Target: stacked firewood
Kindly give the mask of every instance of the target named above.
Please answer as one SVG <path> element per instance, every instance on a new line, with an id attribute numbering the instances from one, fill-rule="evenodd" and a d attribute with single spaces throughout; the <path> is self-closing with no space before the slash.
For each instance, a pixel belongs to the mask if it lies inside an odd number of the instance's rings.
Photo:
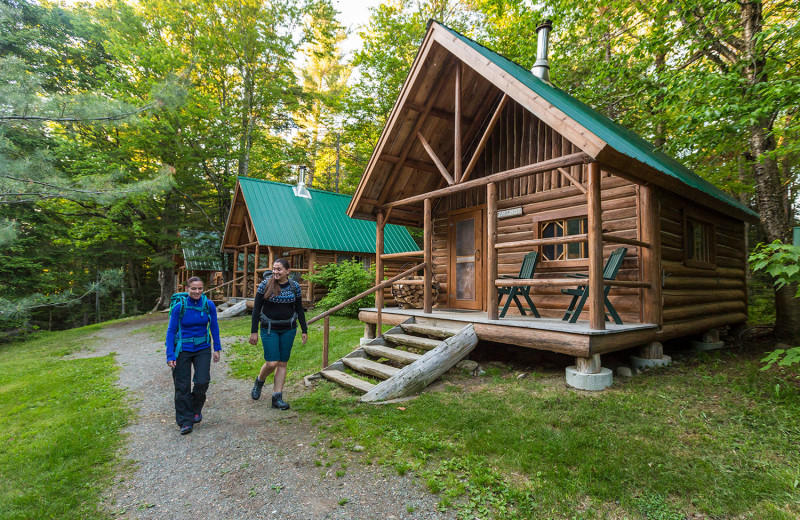
<path id="1" fill-rule="evenodd" d="M 403 309 L 410 308 L 418 309 L 423 307 L 424 301 L 424 290 L 422 281 L 425 278 L 421 276 L 410 276 L 392 284 L 391 288 L 392 294 L 399 307 Z M 439 289 L 439 284 L 433 279 L 432 286 L 432 301 L 436 301 Z"/>

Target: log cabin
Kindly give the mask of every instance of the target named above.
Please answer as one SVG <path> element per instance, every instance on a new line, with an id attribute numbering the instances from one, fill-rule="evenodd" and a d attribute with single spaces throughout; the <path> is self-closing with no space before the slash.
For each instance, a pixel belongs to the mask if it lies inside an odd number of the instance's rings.
<path id="1" fill-rule="evenodd" d="M 265 271 L 270 271 L 275 259 L 283 257 L 289 260 L 292 272 L 303 289 L 304 303 L 311 306 L 326 294 L 325 288 L 307 281 L 302 275 L 326 265 L 344 260 L 358 260 L 367 269 L 374 264 L 376 232 L 375 222 L 351 219 L 345 214 L 351 196 L 307 188 L 301 181 L 297 186 L 247 177 L 238 178 L 221 246 L 222 251 L 233 255 L 231 276 L 226 288 L 228 298 L 253 298 Z M 387 271 L 394 272 L 410 260 L 404 257 L 409 252 L 415 252 L 419 249 L 406 227 L 393 225 L 385 231 L 385 252 L 392 255 Z"/>
<path id="2" fill-rule="evenodd" d="M 381 234 L 387 223 L 422 227 L 425 303 L 421 310 L 386 309 L 378 292 L 375 309 L 363 309 L 359 315 L 371 335 L 385 323 L 398 324 L 415 316 L 419 323 L 472 324 L 479 339 L 574 355 L 579 374 L 601 374 L 600 354 L 637 346 L 644 359 L 663 359 L 660 341 L 701 334 L 747 321 L 745 225 L 757 221 L 759 215 L 632 132 L 551 84 L 546 53 L 550 22 L 538 27 L 536 66 L 530 71 L 441 24 L 432 21 L 347 211 L 350 217 L 377 222 L 378 284 L 383 278 L 380 262 L 385 256 Z M 503 318 L 499 318 L 498 289 L 512 286 L 527 287 L 541 318 L 515 313 L 515 305 Z M 563 319 L 572 297 L 561 289 L 574 288 L 581 282 L 588 292 L 587 302 L 575 324 Z M 604 262 L 621 246 L 627 251 L 615 279 L 603 278 Z M 523 257 L 532 251 L 539 254 L 538 265 L 531 279 L 516 280 Z M 604 291 L 622 322 L 607 321 Z M 439 296 L 434 299 L 429 286 L 437 281 Z"/>
<path id="3" fill-rule="evenodd" d="M 173 260 L 176 266 L 175 277 L 175 292 L 185 291 L 187 280 L 192 277 L 197 276 L 203 280 L 205 287 L 210 288 L 221 284 L 223 268 L 222 260 L 219 253 L 219 247 L 221 238 L 219 232 L 207 231 L 181 230 L 179 233 L 181 254 L 174 256 Z"/>

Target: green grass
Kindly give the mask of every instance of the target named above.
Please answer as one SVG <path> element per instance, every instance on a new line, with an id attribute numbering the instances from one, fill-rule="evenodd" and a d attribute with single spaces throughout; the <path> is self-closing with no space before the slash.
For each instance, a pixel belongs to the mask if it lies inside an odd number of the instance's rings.
<path id="1" fill-rule="evenodd" d="M 63 357 L 87 345 L 87 337 L 103 326 L 93 326 L 54 333 L 40 333 L 23 342 L 7 344 L 0 347 L 0 480 L 0 515 L 4 520 L 39 518 L 82 519 L 108 518 L 98 507 L 101 494 L 108 484 L 116 465 L 116 452 L 122 441 L 120 430 L 126 423 L 127 407 L 121 391 L 114 385 L 117 369 L 111 356 L 85 359 L 67 359 Z"/>
<path id="2" fill-rule="evenodd" d="M 441 509 L 455 509 L 459 518 L 595 518 L 682 519 L 696 513 L 708 518 L 790 519 L 800 516 L 800 397 L 794 376 L 759 371 L 758 354 L 719 352 L 690 357 L 668 369 L 646 373 L 595 394 L 577 392 L 564 387 L 563 372 L 536 372 L 517 380 L 515 371 L 493 368 L 481 379 L 449 375 L 442 388 L 401 405 L 374 406 L 357 404 L 357 396 L 324 381 L 314 391 L 293 400 L 293 409 L 312 417 L 325 434 L 342 446 L 365 445 L 365 459 L 381 463 L 401 475 L 413 469 L 439 498 Z M 331 361 L 355 347 L 364 325 L 354 320 L 333 321 Z M 289 373 L 298 378 L 319 369 L 319 341 L 313 332 L 308 347 L 294 350 Z M 237 347 L 234 374 L 250 378 L 262 361 L 252 351 Z"/>

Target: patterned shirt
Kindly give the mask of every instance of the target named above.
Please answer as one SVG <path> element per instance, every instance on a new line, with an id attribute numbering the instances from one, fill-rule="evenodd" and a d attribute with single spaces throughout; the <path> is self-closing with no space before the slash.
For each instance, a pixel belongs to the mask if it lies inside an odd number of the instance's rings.
<path id="1" fill-rule="evenodd" d="M 271 320 L 290 320 L 296 314 L 303 333 L 307 333 L 307 326 L 302 301 L 302 292 L 299 284 L 291 280 L 284 284 L 280 284 L 280 295 L 264 298 L 271 276 L 260 283 L 256 292 L 251 324 L 251 333 L 257 333 L 262 314 Z M 272 324 L 271 328 L 277 330 L 285 330 L 297 327 L 295 322 L 288 324 Z"/>

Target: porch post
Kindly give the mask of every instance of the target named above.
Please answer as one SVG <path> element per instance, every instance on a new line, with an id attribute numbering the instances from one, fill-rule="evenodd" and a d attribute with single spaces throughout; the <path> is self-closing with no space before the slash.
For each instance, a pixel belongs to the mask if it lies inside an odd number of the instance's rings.
<path id="1" fill-rule="evenodd" d="M 308 274 L 311 274 L 313 272 L 313 268 L 316 262 L 316 250 L 310 250 L 309 253 Z M 307 300 L 313 304 L 313 296 L 314 284 L 309 279 L 307 290 Z"/>
<path id="2" fill-rule="evenodd" d="M 259 278 L 258 271 L 260 263 L 260 244 L 257 243 L 255 247 L 255 253 L 253 273 L 254 273 L 252 294 L 255 296 L 257 288 L 259 284 Z"/>
<path id="3" fill-rule="evenodd" d="M 650 282 L 650 288 L 643 288 L 643 321 L 661 326 L 662 322 L 661 302 L 662 298 L 661 263 L 660 222 L 660 206 L 656 194 L 655 187 L 650 184 L 645 184 L 640 187 L 641 198 L 640 203 L 640 241 L 649 243 L 650 247 L 640 247 L 639 251 L 642 259 L 642 282 Z"/>
<path id="4" fill-rule="evenodd" d="M 497 320 L 499 316 L 498 303 L 498 290 L 495 282 L 498 277 L 498 270 L 497 259 L 498 255 L 496 247 L 497 233 L 497 208 L 496 183 L 488 183 L 487 188 L 487 281 L 487 316 L 489 320 Z"/>
<path id="5" fill-rule="evenodd" d="M 244 245 L 243 273 L 243 278 L 241 282 L 242 292 L 242 297 L 249 297 L 249 287 L 247 278 L 248 274 L 248 260 L 249 256 L 248 247 Z"/>
<path id="6" fill-rule="evenodd" d="M 426 264 L 424 271 L 423 300 L 423 312 L 428 314 L 432 313 L 432 282 L 433 278 L 432 265 L 432 201 L 429 197 L 424 200 L 424 226 L 423 236 L 424 260 Z"/>
<path id="7" fill-rule="evenodd" d="M 237 297 L 237 282 L 235 281 L 237 277 L 238 271 L 239 248 L 237 247 L 234 252 L 233 261 L 233 274 L 231 283 L 232 287 L 232 297 Z"/>
<path id="8" fill-rule="evenodd" d="M 268 246 L 269 258 L 269 269 L 271 270 L 274 263 L 276 259 L 275 251 L 273 246 Z"/>
<path id="9" fill-rule="evenodd" d="M 382 256 L 384 252 L 384 215 L 383 210 L 378 210 L 376 221 L 376 286 L 383 282 L 383 263 Z M 378 290 L 375 294 L 375 302 L 377 314 L 376 329 L 376 333 L 377 337 L 381 337 L 382 333 L 382 318 L 383 296 L 383 290 Z"/>
<path id="10" fill-rule="evenodd" d="M 602 231 L 601 202 L 601 175 L 599 163 L 593 162 L 588 165 L 589 178 L 587 198 L 588 210 L 588 241 L 589 275 L 588 283 L 590 310 L 590 328 L 600 330 L 605 329 L 603 290 L 603 254 Z"/>

